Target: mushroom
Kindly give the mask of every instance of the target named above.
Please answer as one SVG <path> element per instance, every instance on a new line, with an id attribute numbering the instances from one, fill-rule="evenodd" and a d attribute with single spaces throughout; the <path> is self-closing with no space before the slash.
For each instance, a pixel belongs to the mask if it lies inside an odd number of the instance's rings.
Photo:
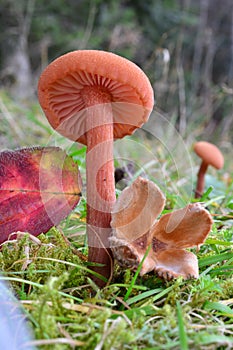
<path id="1" fill-rule="evenodd" d="M 115 258 L 121 266 L 130 268 L 136 270 L 145 257 L 139 275 L 143 275 L 153 270 L 161 277 L 168 280 L 182 276 L 185 280 L 192 277 L 197 278 L 199 274 L 197 257 L 192 252 L 184 250 L 187 248 L 198 246 L 204 242 L 211 229 L 213 221 L 211 216 L 208 211 L 204 209 L 200 203 L 189 204 L 185 207 L 164 215 L 158 220 L 156 219 L 164 208 L 165 202 L 165 198 L 158 186 L 149 180 L 139 177 L 128 188 L 124 189 L 118 198 L 113 208 L 111 225 L 113 229 L 112 235 L 110 238 L 111 245 Z M 149 246 L 151 248 L 148 253 Z"/>
<path id="2" fill-rule="evenodd" d="M 200 198 L 202 195 L 204 190 L 205 180 L 205 176 L 208 166 L 210 165 L 217 169 L 221 169 L 223 167 L 224 163 L 224 158 L 220 150 L 214 144 L 204 141 L 199 141 L 194 144 L 194 150 L 197 155 L 202 159 L 202 162 L 199 169 L 197 177 L 197 182 L 195 194 L 195 198 Z"/>
<path id="3" fill-rule="evenodd" d="M 87 146 L 86 163 L 87 199 L 87 216 L 88 260 L 95 263 L 102 264 L 102 266 L 93 265 L 93 270 L 101 274 L 109 280 L 112 269 L 112 253 L 109 247 L 111 213 L 115 200 L 114 166 L 113 161 L 113 141 L 131 134 L 146 122 L 152 110 L 154 102 L 153 90 L 147 77 L 140 68 L 128 60 L 113 53 L 96 50 L 78 50 L 66 54 L 53 61 L 44 71 L 39 79 L 38 90 L 39 101 L 51 126 L 58 132 L 71 140 L 79 142 Z M 104 282 L 97 278 L 93 278 L 99 286 L 103 286 Z"/>

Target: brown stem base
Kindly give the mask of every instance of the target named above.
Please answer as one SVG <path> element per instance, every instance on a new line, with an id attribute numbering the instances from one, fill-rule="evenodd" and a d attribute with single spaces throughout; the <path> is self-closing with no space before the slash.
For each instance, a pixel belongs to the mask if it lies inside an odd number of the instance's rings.
<path id="1" fill-rule="evenodd" d="M 88 257 L 88 261 L 94 262 L 92 263 L 101 266 L 96 266 L 94 265 L 90 267 L 92 271 L 102 276 L 104 279 L 98 277 L 93 274 L 91 274 L 91 278 L 98 287 L 102 288 L 111 280 L 113 268 L 113 261 L 112 252 L 110 248 L 103 248 L 89 247 Z"/>
<path id="2" fill-rule="evenodd" d="M 103 276 L 106 280 L 106 282 L 96 276 L 92 275 L 91 277 L 94 282 L 100 287 L 105 286 L 107 282 L 111 279 L 113 268 L 113 257 L 111 249 L 109 247 L 109 238 L 111 234 L 110 222 L 111 220 L 111 213 L 102 212 L 95 210 L 91 207 L 87 206 L 87 220 L 88 224 L 87 228 L 88 238 L 88 244 L 89 248 L 88 253 L 88 261 L 94 264 L 90 266 L 93 271 Z M 95 266 L 94 263 L 102 265 L 100 266 Z"/>

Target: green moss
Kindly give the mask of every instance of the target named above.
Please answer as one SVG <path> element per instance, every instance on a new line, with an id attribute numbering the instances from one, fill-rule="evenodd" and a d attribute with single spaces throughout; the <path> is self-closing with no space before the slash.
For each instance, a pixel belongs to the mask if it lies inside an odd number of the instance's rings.
<path id="1" fill-rule="evenodd" d="M 58 231 L 53 228 L 48 236 L 42 234 L 38 237 L 36 239 L 28 234 L 22 234 L 21 237 L 14 241 L 10 241 L 4 244 L 0 256 L 0 267 L 4 274 L 13 277 L 20 277 L 35 283 L 43 285 L 52 277 L 58 277 L 67 272 L 72 278 L 66 278 L 66 288 L 76 287 L 83 284 L 85 279 L 85 267 L 83 261 L 74 253 L 72 248 Z M 22 284 L 15 281 L 13 285 L 16 291 L 20 292 L 22 289 Z M 28 293 L 30 294 L 33 288 L 28 287 Z"/>
<path id="2" fill-rule="evenodd" d="M 63 232 L 53 228 L 46 234 L 34 238 L 27 234 L 23 234 L 15 241 L 4 243 L 0 254 L 0 266 L 3 277 L 9 279 L 17 297 L 21 300 L 29 322 L 33 330 L 35 338 L 39 343 L 38 348 L 44 350 L 69 350 L 74 349 L 93 350 L 97 349 L 108 350 L 161 350 L 170 349 L 177 350 L 181 349 L 179 321 L 177 310 L 177 300 L 179 303 L 182 320 L 189 347 L 197 349 L 223 349 L 226 344 L 233 347 L 233 341 L 229 332 L 232 327 L 232 313 L 221 312 L 221 305 L 227 305 L 230 309 L 233 296 L 233 259 L 231 241 L 232 229 L 225 220 L 223 229 L 219 222 L 214 227 L 206 242 L 198 253 L 200 268 L 200 275 L 198 279 L 185 281 L 181 278 L 167 283 L 160 279 L 152 272 L 134 281 L 131 293 L 126 302 L 124 299 L 132 283 L 135 273 L 129 270 L 124 270 L 116 265 L 114 271 L 114 277 L 110 284 L 101 290 L 94 286 L 86 272 L 86 263 L 76 253 L 78 249 L 83 248 L 83 239 L 69 244 Z M 69 225 L 73 227 L 74 222 L 67 219 L 67 225 L 63 225 L 64 231 L 69 233 Z M 42 341 L 48 342 L 42 345 Z"/>

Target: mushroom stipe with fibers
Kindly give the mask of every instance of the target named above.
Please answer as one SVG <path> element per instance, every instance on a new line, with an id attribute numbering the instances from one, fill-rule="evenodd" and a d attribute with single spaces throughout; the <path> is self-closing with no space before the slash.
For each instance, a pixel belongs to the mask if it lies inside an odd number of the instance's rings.
<path id="1" fill-rule="evenodd" d="M 38 95 L 39 101 L 51 126 L 59 133 L 75 142 L 79 142 L 87 146 L 86 163 L 87 191 L 87 231 L 89 252 L 88 253 L 88 261 L 104 265 L 100 267 L 94 265 L 92 269 L 101 274 L 108 280 L 111 276 L 113 263 L 111 250 L 109 244 L 111 214 L 115 201 L 114 167 L 113 160 L 113 141 L 131 134 L 147 121 L 153 108 L 154 100 L 153 90 L 147 77 L 140 68 L 128 60 L 112 53 L 96 50 L 78 50 L 66 54 L 53 61 L 42 73 L 38 85 Z M 99 279 L 94 279 L 99 286 L 103 286 L 104 282 Z"/>
<path id="2" fill-rule="evenodd" d="M 199 203 L 189 204 L 185 207 L 164 215 L 157 221 L 157 218 L 164 208 L 165 202 L 165 198 L 162 192 L 156 184 L 143 178 L 139 177 L 128 187 L 122 191 L 113 208 L 111 225 L 113 230 L 110 240 L 112 249 L 116 259 L 121 266 L 130 268 L 136 270 L 150 246 L 151 248 L 143 263 L 139 274 L 143 275 L 153 270 L 161 277 L 168 280 L 181 276 L 185 279 L 193 278 L 197 278 L 199 274 L 197 256 L 190 252 L 184 249 L 202 245 L 211 229 L 213 221 L 209 212 Z"/>

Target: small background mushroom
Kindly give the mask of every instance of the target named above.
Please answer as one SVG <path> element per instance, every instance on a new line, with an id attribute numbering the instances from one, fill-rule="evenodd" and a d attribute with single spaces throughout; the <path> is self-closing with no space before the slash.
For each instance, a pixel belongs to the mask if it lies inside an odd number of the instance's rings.
<path id="1" fill-rule="evenodd" d="M 202 160 L 198 173 L 197 177 L 197 181 L 195 193 L 195 198 L 200 198 L 202 195 L 204 191 L 205 181 L 205 175 L 207 171 L 208 166 L 210 165 L 217 169 L 221 169 L 223 167 L 224 163 L 224 158 L 221 152 L 218 148 L 218 147 L 211 143 L 204 141 L 199 141 L 194 144 L 194 151 Z"/>

